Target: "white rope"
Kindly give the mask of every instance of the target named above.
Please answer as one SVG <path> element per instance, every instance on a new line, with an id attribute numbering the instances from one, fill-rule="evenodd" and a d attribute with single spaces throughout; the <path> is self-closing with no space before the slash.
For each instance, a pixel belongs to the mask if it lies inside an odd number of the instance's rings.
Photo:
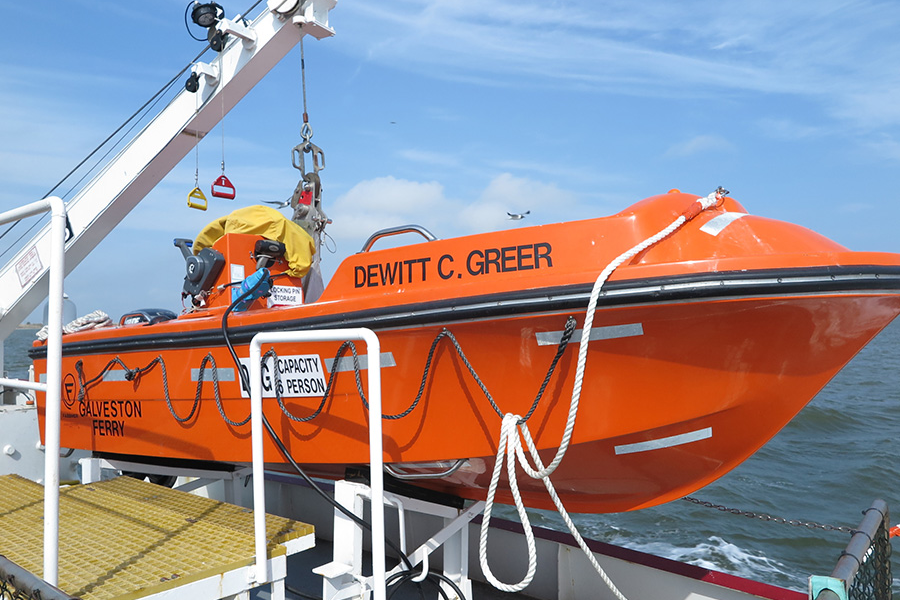
<path id="1" fill-rule="evenodd" d="M 669 236 L 700 212 L 717 204 L 727 192 L 720 188 L 705 198 L 700 199 L 668 226 L 620 255 L 608 264 L 598 276 L 591 291 L 583 327 L 570 406 L 565 429 L 555 456 L 549 465 L 544 466 L 526 423 L 522 422 L 518 425 L 521 437 L 516 433 L 516 425 L 522 420 L 520 416 L 510 413 L 505 415 L 502 422 L 497 454 L 485 506 L 480 535 L 479 556 L 481 567 L 486 578 L 495 588 L 505 592 L 518 592 L 528 586 L 533 578 L 537 564 L 536 549 L 533 532 L 517 485 L 515 468 L 516 458 L 528 476 L 534 479 L 541 479 L 565 524 L 602 580 L 619 600 L 627 600 L 604 571 L 569 517 L 549 478 L 561 462 L 567 450 L 573 432 L 581 394 L 589 341 L 596 307 L 602 287 L 615 270 L 635 256 Z M 492 573 L 487 562 L 488 527 L 503 462 L 506 463 L 510 490 L 524 530 L 528 552 L 528 569 L 524 578 L 518 584 L 507 584 L 499 581 Z M 531 467 L 524 452 L 522 440 L 523 437 L 536 468 Z"/>
<path id="2" fill-rule="evenodd" d="M 516 481 L 514 450 L 513 442 L 510 438 L 515 431 L 515 425 L 519 416 L 508 414 L 502 419 L 500 438 L 498 442 L 498 450 L 486 501 L 480 532 L 479 555 L 482 570 L 486 578 L 496 589 L 506 592 L 517 592 L 522 590 L 530 584 L 535 573 L 537 563 L 534 536 Z M 507 584 L 500 581 L 493 575 L 487 562 L 487 552 L 488 530 L 495 494 L 498 486 L 501 466 L 506 461 L 510 487 L 518 514 L 524 530 L 528 552 L 528 568 L 525 576 L 518 584 Z M 508 456 L 504 462 L 504 454 Z"/>

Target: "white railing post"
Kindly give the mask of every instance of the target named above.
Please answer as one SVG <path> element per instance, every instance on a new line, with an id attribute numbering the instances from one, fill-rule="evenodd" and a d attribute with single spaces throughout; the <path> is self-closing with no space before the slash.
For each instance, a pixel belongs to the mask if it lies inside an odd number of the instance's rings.
<path id="1" fill-rule="evenodd" d="M 251 447 L 254 521 L 256 566 L 254 576 L 257 583 L 263 583 L 268 580 L 266 530 L 265 518 L 266 514 L 264 480 L 264 467 L 261 378 L 260 351 L 261 342 L 257 339 L 262 335 L 258 334 L 251 340 L 249 356 L 250 363 L 249 368 L 251 408 Z"/>
<path id="2" fill-rule="evenodd" d="M 44 497 L 43 579 L 54 586 L 58 584 L 59 500 L 59 466 L 60 432 L 62 318 L 63 285 L 65 274 L 65 253 L 66 207 L 62 199 L 54 196 L 0 214 L 0 224 L 18 220 L 46 212 L 51 211 L 49 270 L 47 361 L 44 444 L 45 448 Z"/>
<path id="3" fill-rule="evenodd" d="M 58 583 L 59 501 L 59 466 L 61 414 L 61 389 L 62 323 L 66 220 L 65 205 L 60 198 L 52 197 L 48 199 L 51 209 L 51 266 L 49 276 L 47 362 L 47 388 L 45 406 L 45 464 L 44 479 L 45 495 L 44 516 L 45 520 L 44 543 L 44 579 L 55 587 Z"/>
<path id="4" fill-rule="evenodd" d="M 312 331 L 264 332 L 255 335 L 250 343 L 250 370 L 252 468 L 256 559 L 256 583 L 265 583 L 268 579 L 266 564 L 264 466 L 262 427 L 261 345 L 292 342 L 337 341 L 356 340 L 365 341 L 367 348 L 367 371 L 369 414 L 370 472 L 372 531 L 373 589 L 375 600 L 384 600 L 386 596 L 385 583 L 384 506 L 383 457 L 382 428 L 380 342 L 372 330 L 365 328 L 350 328 Z"/>

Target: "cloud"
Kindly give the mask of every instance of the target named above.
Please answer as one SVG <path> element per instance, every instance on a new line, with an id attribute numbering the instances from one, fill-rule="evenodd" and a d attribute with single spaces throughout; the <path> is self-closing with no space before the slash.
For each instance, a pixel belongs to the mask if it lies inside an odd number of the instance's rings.
<path id="1" fill-rule="evenodd" d="M 824 134 L 821 128 L 802 124 L 789 119 L 766 118 L 758 120 L 757 125 L 765 136 L 782 141 L 794 141 L 821 136 Z"/>
<path id="2" fill-rule="evenodd" d="M 441 152 L 437 152 L 418 149 L 406 149 L 398 152 L 399 157 L 410 162 L 435 166 L 450 168 L 459 168 L 461 165 L 458 155 Z"/>
<path id="3" fill-rule="evenodd" d="M 844 204 L 836 207 L 836 212 L 846 214 L 852 214 L 870 211 L 876 208 L 876 205 L 871 203 L 855 202 Z"/>
<path id="4" fill-rule="evenodd" d="M 482 85 L 544 88 L 548 86 L 655 97 L 709 96 L 726 92 L 788 95 L 813 99 L 836 119 L 858 126 L 900 122 L 900 110 L 894 100 L 900 92 L 900 84 L 893 66 L 900 62 L 900 44 L 896 39 L 897 12 L 893 5 L 869 1 L 824 0 L 813 3 L 787 3 L 770 0 L 748 3 L 714 3 L 691 0 L 677 3 L 655 0 L 638 3 L 616 0 L 601 3 L 575 0 L 558 5 L 530 0 L 498 0 L 488 3 L 440 0 L 398 0 L 387 4 L 357 3 L 340 7 L 346 16 L 346 50 L 363 59 L 439 79 L 477 82 Z"/>
<path id="5" fill-rule="evenodd" d="M 883 160 L 887 160 L 893 162 L 900 162 L 900 143 L 893 137 L 887 134 L 881 134 L 864 142 L 864 144 L 869 150 L 871 154 Z"/>
<path id="6" fill-rule="evenodd" d="M 717 135 L 699 135 L 684 141 L 676 144 L 672 146 L 665 152 L 665 156 L 673 158 L 682 158 L 691 157 L 700 154 L 719 152 L 730 152 L 736 149 L 734 145 L 726 139 Z"/>
<path id="7" fill-rule="evenodd" d="M 343 239 L 357 239 L 361 241 L 377 230 L 410 223 L 419 220 L 424 227 L 433 226 L 446 218 L 446 213 L 450 211 L 451 201 L 445 197 L 443 186 L 436 182 L 416 182 L 388 176 L 367 180 L 356 184 L 347 192 L 336 199 L 328 212 L 335 223 L 328 232 Z"/>
<path id="8" fill-rule="evenodd" d="M 564 215 L 573 214 L 577 208 L 577 201 L 573 194 L 560 189 L 555 185 L 503 173 L 492 180 L 483 191 L 477 201 L 465 207 L 460 214 L 460 221 L 462 228 L 474 232 L 484 232 L 514 226 L 553 222 L 565 220 Z M 526 210 L 531 212 L 524 221 L 511 222 L 506 213 L 524 213 Z"/>
<path id="9" fill-rule="evenodd" d="M 378 230 L 405 224 L 422 225 L 439 237 L 449 237 L 490 231 L 509 227 L 560 221 L 580 210 L 577 196 L 553 185 L 504 173 L 493 178 L 474 200 L 465 200 L 447 195 L 443 186 L 436 182 L 419 182 L 389 177 L 382 177 L 360 182 L 335 200 L 328 212 L 334 223 L 327 231 L 339 243 L 341 250 L 337 253 L 344 256 L 357 249 L 368 236 Z M 532 211 L 527 220 L 514 223 L 507 218 L 507 212 L 521 212 Z"/>

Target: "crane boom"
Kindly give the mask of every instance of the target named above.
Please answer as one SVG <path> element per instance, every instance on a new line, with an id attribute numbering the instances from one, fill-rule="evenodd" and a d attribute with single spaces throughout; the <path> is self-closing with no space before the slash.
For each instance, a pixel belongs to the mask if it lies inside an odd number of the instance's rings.
<path id="1" fill-rule="evenodd" d="M 194 64 L 192 70 L 197 76 L 197 90 L 192 93 L 184 88 L 112 159 L 65 205 L 71 232 L 65 247 L 65 270 L 68 275 L 122 220 L 261 79 L 308 33 L 319 39 L 334 34 L 328 23 L 328 14 L 338 0 L 268 0 L 268 8 L 249 25 L 223 19 L 215 27 L 227 36 L 225 45 L 212 62 Z M 0 341 L 4 340 L 47 296 L 50 258 L 50 227 L 48 223 L 0 270 Z"/>

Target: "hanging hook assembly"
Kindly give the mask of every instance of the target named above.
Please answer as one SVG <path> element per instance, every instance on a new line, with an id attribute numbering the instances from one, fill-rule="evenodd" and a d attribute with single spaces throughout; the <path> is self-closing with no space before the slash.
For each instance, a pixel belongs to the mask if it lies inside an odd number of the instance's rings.
<path id="1" fill-rule="evenodd" d="M 207 198 L 199 187 L 195 187 L 188 195 L 187 202 L 188 207 L 200 210 L 206 211 L 208 206 Z"/>

